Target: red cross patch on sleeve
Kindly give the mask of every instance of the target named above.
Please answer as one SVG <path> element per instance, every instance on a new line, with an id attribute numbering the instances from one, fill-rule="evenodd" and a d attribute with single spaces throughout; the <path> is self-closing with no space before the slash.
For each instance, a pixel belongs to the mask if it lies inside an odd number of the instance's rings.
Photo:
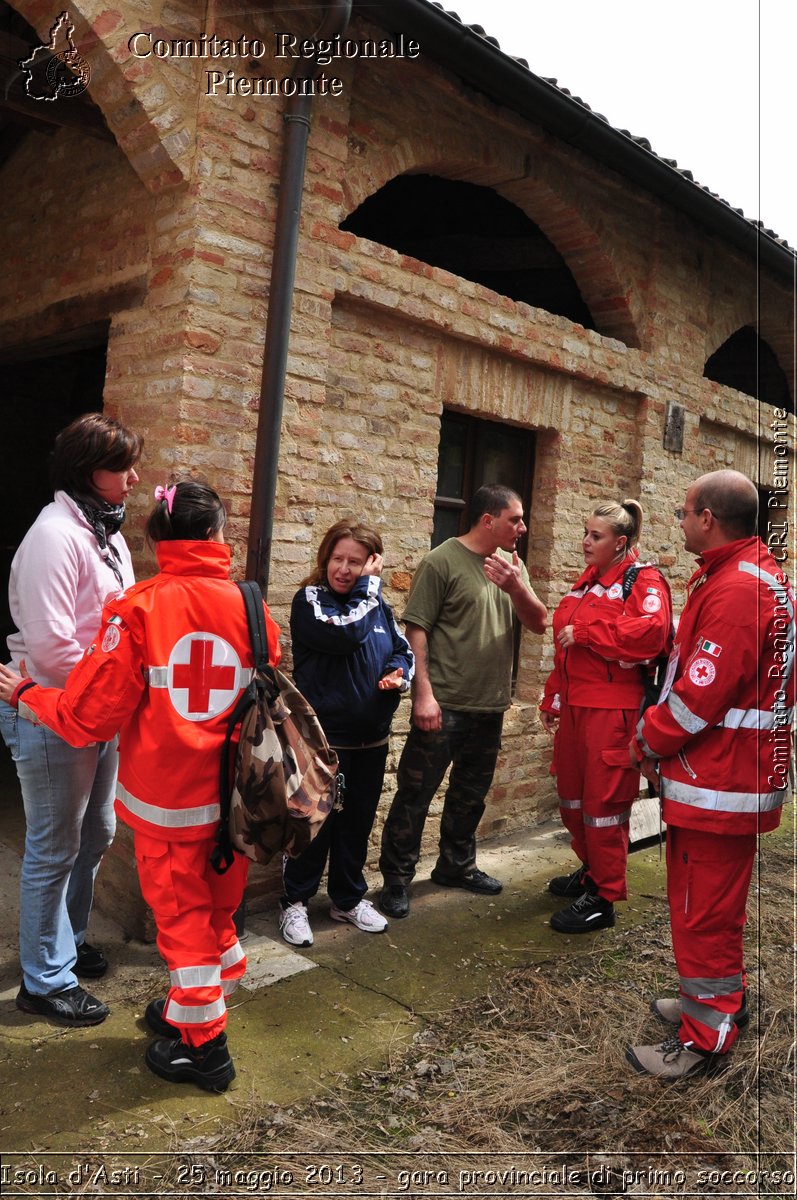
<path id="1" fill-rule="evenodd" d="M 697 686 L 701 687 L 710 685 L 714 681 L 716 674 L 716 669 L 713 663 L 710 659 L 699 657 L 694 660 L 690 666 L 688 674 L 691 681 Z"/>

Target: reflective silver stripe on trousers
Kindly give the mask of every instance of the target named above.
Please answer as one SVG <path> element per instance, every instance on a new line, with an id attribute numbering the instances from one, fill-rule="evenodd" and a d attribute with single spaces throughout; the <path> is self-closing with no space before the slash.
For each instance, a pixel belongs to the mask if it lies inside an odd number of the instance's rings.
<path id="1" fill-rule="evenodd" d="M 163 1013 L 164 1019 L 176 1025 L 200 1025 L 209 1023 L 222 1017 L 226 1011 L 226 1004 L 222 996 L 218 1000 L 208 1005 L 195 1006 L 178 1004 L 171 1000 L 168 1000 Z"/>
<path id="2" fill-rule="evenodd" d="M 630 822 L 631 807 L 621 812 L 604 817 L 596 817 L 585 814 L 583 818 L 584 825 L 597 828 L 616 826 Z"/>
<path id="3" fill-rule="evenodd" d="M 698 998 L 707 999 L 722 995 L 728 995 L 743 989 L 742 973 L 733 976 L 717 978 L 697 977 L 680 977 L 681 990 L 685 995 Z"/>
<path id="4" fill-rule="evenodd" d="M 190 828 L 220 821 L 220 804 L 216 803 L 198 807 L 177 810 L 164 808 L 147 803 L 134 796 L 117 781 L 116 796 L 131 813 L 153 824 L 165 829 Z"/>
<path id="5" fill-rule="evenodd" d="M 721 1033 L 721 1037 L 716 1048 L 722 1045 L 726 1035 L 734 1021 L 734 1016 L 716 1009 L 707 1004 L 701 1004 L 697 1000 L 686 997 L 681 997 L 683 1013 L 699 1021 L 703 1024 Z"/>
<path id="6" fill-rule="evenodd" d="M 186 989 L 197 987 L 211 987 L 220 985 L 220 967 L 216 965 L 209 965 L 205 966 L 198 966 L 178 968 L 170 972 L 170 981 L 172 986 Z"/>
<path id="7" fill-rule="evenodd" d="M 560 798 L 559 805 L 560 809 L 577 810 L 582 807 L 582 800 L 561 800 Z"/>
<path id="8" fill-rule="evenodd" d="M 785 790 L 768 793 L 732 792 L 697 787 L 693 785 L 662 778 L 662 788 L 664 798 L 712 811 L 745 813 L 756 813 L 775 810 L 783 804 L 786 796 Z"/>
<path id="9" fill-rule="evenodd" d="M 741 728 L 761 730 L 772 730 L 775 726 L 777 716 L 777 725 L 786 727 L 791 725 L 793 713 L 793 708 L 784 708 L 777 710 L 762 710 L 754 708 L 750 709 L 729 709 L 718 727 L 737 729 Z"/>
<path id="10" fill-rule="evenodd" d="M 693 713 L 675 693 L 670 692 L 665 702 L 675 720 L 680 728 L 691 734 L 696 734 L 706 728 L 708 723 Z"/>
<path id="11" fill-rule="evenodd" d="M 245 958 L 245 952 L 238 940 L 229 949 L 222 954 L 220 961 L 222 971 L 228 969 Z"/>
<path id="12" fill-rule="evenodd" d="M 150 688 L 168 688 L 168 666 L 151 666 L 145 671 Z M 247 687 L 254 677 L 255 673 L 252 668 L 242 668 L 238 668 L 236 687 L 241 688 Z"/>

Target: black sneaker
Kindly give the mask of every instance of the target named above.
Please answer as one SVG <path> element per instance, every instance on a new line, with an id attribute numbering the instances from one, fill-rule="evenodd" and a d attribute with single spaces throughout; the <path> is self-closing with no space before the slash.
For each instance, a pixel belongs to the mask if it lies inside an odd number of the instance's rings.
<path id="1" fill-rule="evenodd" d="M 41 996 L 29 993 L 23 983 L 16 998 L 16 1006 L 23 1012 L 43 1016 L 62 1024 L 75 1027 L 92 1026 L 101 1023 L 109 1014 L 109 1008 L 78 985 L 71 988 Z"/>
<path id="2" fill-rule="evenodd" d="M 605 900 L 599 894 L 586 891 L 571 906 L 553 914 L 550 920 L 551 927 L 558 932 L 567 933 L 583 933 L 613 926 L 615 922 L 615 914 L 613 904 Z"/>
<path id="3" fill-rule="evenodd" d="M 476 868 L 474 868 L 459 876 L 449 877 L 442 874 L 435 868 L 431 873 L 431 879 L 435 884 L 445 887 L 459 887 L 480 894 L 496 895 L 503 890 L 503 884 L 497 879 Z"/>
<path id="4" fill-rule="evenodd" d="M 580 864 L 576 870 L 569 875 L 557 876 L 550 880 L 547 886 L 550 893 L 558 897 L 580 897 L 587 889 L 587 864 Z"/>
<path id="5" fill-rule="evenodd" d="M 388 916 L 397 919 L 405 918 L 409 913 L 410 907 L 408 889 L 404 884 L 386 884 L 380 894 L 378 901 L 379 908 Z"/>
<path id="6" fill-rule="evenodd" d="M 193 1082 L 205 1090 L 216 1093 L 225 1091 L 235 1076 L 235 1069 L 227 1048 L 226 1033 L 222 1032 L 215 1038 L 199 1047 L 188 1046 L 179 1039 L 163 1039 L 151 1043 L 145 1054 L 146 1064 L 154 1073 L 170 1082 Z"/>
<path id="7" fill-rule="evenodd" d="M 145 1021 L 151 1030 L 162 1037 L 177 1039 L 181 1037 L 181 1031 L 162 1016 L 166 1001 L 164 998 L 158 998 L 151 1001 L 148 1005 L 145 1012 Z"/>
<path id="8" fill-rule="evenodd" d="M 98 978 L 105 974 L 108 969 L 108 962 L 103 952 L 87 943 L 83 942 L 76 947 L 77 959 L 74 970 L 77 975 L 88 978 Z"/>

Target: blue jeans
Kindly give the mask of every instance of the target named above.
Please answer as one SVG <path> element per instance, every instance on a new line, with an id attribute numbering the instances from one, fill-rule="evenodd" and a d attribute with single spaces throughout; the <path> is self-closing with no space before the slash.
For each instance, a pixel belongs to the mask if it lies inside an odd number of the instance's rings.
<path id="1" fill-rule="evenodd" d="M 26 837 L 20 889 L 20 959 L 25 987 L 31 994 L 44 995 L 75 986 L 76 945 L 84 940 L 93 897 L 94 881 L 102 856 L 114 837 L 115 821 L 113 807 L 118 759 L 116 739 L 76 750 L 48 729 L 18 717 L 15 709 L 0 701 L 0 731 L 15 763 L 23 798 L 26 823 Z"/>

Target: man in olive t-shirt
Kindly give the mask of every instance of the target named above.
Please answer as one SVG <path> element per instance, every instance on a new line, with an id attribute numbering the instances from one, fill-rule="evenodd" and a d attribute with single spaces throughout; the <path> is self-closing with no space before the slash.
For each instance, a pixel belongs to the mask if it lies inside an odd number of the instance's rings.
<path id="1" fill-rule="evenodd" d="M 380 864 L 385 883 L 378 904 L 387 915 L 398 918 L 409 914 L 408 886 L 415 874 L 427 811 L 448 767 L 452 766 L 441 819 L 439 856 L 431 877 L 436 883 L 486 894 L 500 893 L 503 884 L 476 868 L 476 833 L 496 765 L 504 713 L 510 703 L 514 616 L 536 633 L 544 633 L 548 611 L 531 588 L 526 567 L 519 561 L 515 546 L 525 532 L 521 500 L 514 491 L 499 485 L 485 485 L 475 493 L 471 506 L 472 525 L 467 534 L 448 540 L 428 554 L 417 568 L 405 614 L 406 634 L 416 659 L 411 728 L 397 770 L 397 791 L 383 829 Z"/>

